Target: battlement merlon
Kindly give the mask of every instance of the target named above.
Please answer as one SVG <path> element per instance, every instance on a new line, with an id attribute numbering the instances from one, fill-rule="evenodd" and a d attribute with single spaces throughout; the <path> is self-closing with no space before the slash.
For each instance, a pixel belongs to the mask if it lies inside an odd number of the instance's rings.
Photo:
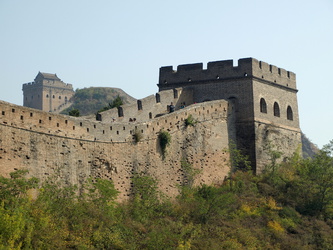
<path id="1" fill-rule="evenodd" d="M 184 87 L 187 83 L 205 81 L 214 81 L 233 78 L 238 78 L 253 77 L 263 81 L 267 81 L 275 84 L 284 86 L 296 90 L 296 77 L 295 73 L 286 70 L 252 58 L 243 58 L 238 60 L 238 66 L 233 66 L 233 60 L 228 60 L 209 62 L 207 65 L 207 69 L 203 69 L 203 63 L 179 65 L 175 71 L 172 66 L 160 67 L 159 83 L 158 85 L 163 88 L 163 85 L 168 84 L 178 84 L 182 83 Z"/>
<path id="2" fill-rule="evenodd" d="M 27 83 L 24 83 L 22 86 L 22 90 L 23 90 L 36 87 L 48 87 L 64 89 L 73 90 L 73 85 L 68 83 L 60 82 L 51 83 L 41 82 L 31 82 Z"/>

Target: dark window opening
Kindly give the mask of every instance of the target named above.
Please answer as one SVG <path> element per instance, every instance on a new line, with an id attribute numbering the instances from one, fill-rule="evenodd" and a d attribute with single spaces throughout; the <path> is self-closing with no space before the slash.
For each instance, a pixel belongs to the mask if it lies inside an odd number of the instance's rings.
<path id="1" fill-rule="evenodd" d="M 265 113 L 267 113 L 267 106 L 266 102 L 264 98 L 261 98 L 260 101 L 260 112 Z"/>
<path id="2" fill-rule="evenodd" d="M 149 115 L 149 119 L 152 119 L 152 113 L 150 111 Z"/>
<path id="3" fill-rule="evenodd" d="M 287 108 L 287 119 L 289 120 L 293 120 L 293 112 L 291 107 L 289 105 Z"/>
<path id="4" fill-rule="evenodd" d="M 156 103 L 160 103 L 160 94 L 157 93 L 155 97 L 156 97 Z"/>
<path id="5" fill-rule="evenodd" d="M 178 98 L 178 90 L 177 89 L 173 89 L 174 94 L 174 98 Z"/>
<path id="6" fill-rule="evenodd" d="M 280 117 L 280 110 L 279 106 L 277 102 L 275 102 L 274 105 L 273 109 L 274 107 L 274 116 L 279 117 Z"/>
<path id="7" fill-rule="evenodd" d="M 137 100 L 137 104 L 138 110 L 142 110 L 142 101 L 141 100 Z"/>
<path id="8" fill-rule="evenodd" d="M 122 107 L 118 107 L 118 117 L 123 117 L 124 116 L 123 112 L 123 108 Z"/>

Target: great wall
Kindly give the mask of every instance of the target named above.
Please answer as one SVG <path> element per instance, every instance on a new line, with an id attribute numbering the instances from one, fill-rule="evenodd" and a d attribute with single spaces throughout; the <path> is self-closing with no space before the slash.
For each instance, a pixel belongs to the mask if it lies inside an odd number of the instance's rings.
<path id="1" fill-rule="evenodd" d="M 120 191 L 120 201 L 130 196 L 133 186 L 132 179 L 135 173 L 144 173 L 158 180 L 159 188 L 169 196 L 177 195 L 179 185 L 187 181 L 187 174 L 181 164 L 184 160 L 200 171 L 194 181 L 194 185 L 207 184 L 221 184 L 230 171 L 228 148 L 233 142 L 250 157 L 254 171 L 260 173 L 270 157 L 266 149 L 272 144 L 288 158 L 301 144 L 301 136 L 299 126 L 295 74 L 252 58 L 238 60 L 238 66 L 234 66 L 231 60 L 208 63 L 206 70 L 201 64 L 180 65 L 175 72 L 172 67 L 164 67 L 160 68 L 159 92 L 130 104 L 100 113 L 97 120 L 56 114 L 0 101 L 0 173 L 5 176 L 16 169 L 24 168 L 29 170 L 30 175 L 44 180 L 55 175 L 61 182 L 81 186 L 88 177 L 109 179 L 113 181 L 116 189 Z M 166 131 L 171 135 L 171 143 L 167 149 L 167 154 L 163 157 L 157 135 L 161 130 Z M 185 126 L 185 120 L 191 115 L 196 122 L 193 126 Z M 168 113 L 168 107 L 172 101 L 176 105 L 176 112 Z M 134 137 L 138 132 L 141 138 L 138 142 Z"/>

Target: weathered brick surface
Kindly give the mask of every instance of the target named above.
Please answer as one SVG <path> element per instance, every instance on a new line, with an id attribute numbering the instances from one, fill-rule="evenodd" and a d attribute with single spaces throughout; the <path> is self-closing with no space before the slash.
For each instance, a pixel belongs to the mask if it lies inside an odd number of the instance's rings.
<path id="1" fill-rule="evenodd" d="M 172 197 L 178 193 L 177 185 L 186 181 L 186 176 L 181 167 L 181 161 L 185 160 L 201 171 L 195 180 L 195 184 L 206 183 L 206 184 L 221 183 L 229 171 L 227 150 L 230 133 L 227 120 L 232 114 L 228 114 L 228 103 L 223 100 L 202 104 L 197 104 L 157 118 L 144 123 L 123 123 L 115 122 L 111 123 L 95 122 L 67 116 L 52 114 L 7 103 L 0 102 L 1 121 L 0 130 L 0 173 L 5 175 L 18 168 L 27 168 L 31 175 L 44 179 L 54 175 L 65 183 L 81 185 L 88 177 L 108 178 L 114 181 L 116 187 L 121 193 L 120 199 L 125 199 L 131 193 L 133 173 L 144 172 L 158 179 L 160 189 Z M 168 131 L 171 135 L 171 144 L 167 149 L 167 156 L 163 159 L 157 137 L 159 130 Z M 185 120 L 190 114 L 198 121 L 194 127 L 185 127 Z M 132 138 L 136 130 L 142 133 L 142 139 L 136 144 Z"/>

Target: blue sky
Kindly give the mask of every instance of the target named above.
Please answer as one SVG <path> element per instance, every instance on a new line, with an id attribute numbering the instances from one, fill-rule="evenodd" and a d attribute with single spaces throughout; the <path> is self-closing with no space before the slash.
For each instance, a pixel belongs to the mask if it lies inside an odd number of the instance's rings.
<path id="1" fill-rule="evenodd" d="M 0 0 L 0 100 L 22 105 L 22 83 L 33 81 L 39 71 L 57 74 L 65 83 L 72 83 L 75 89 L 94 86 L 116 87 L 121 88 L 135 98 L 142 98 L 157 92 L 158 73 L 161 66 L 201 62 L 252 57 L 296 73 L 297 81 L 301 129 L 312 141 L 320 147 L 333 139 L 333 81 L 331 77 L 333 73 L 333 0 L 327 0 L 291 0 L 272 1 L 268 0 L 220 0 L 190 1 L 126 0 L 122 1 L 106 0 L 87 1 L 83 0 Z"/>

